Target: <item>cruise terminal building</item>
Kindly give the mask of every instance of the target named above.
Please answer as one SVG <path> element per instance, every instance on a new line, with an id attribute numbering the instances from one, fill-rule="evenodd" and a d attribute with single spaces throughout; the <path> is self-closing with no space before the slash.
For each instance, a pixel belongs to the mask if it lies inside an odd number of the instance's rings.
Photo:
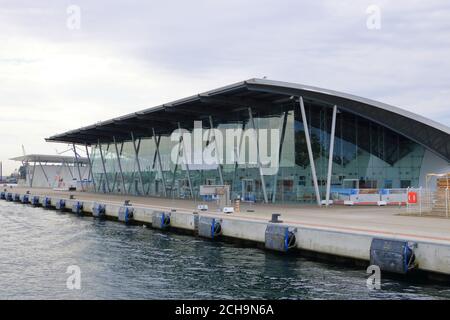
<path id="1" fill-rule="evenodd" d="M 205 199 L 200 190 L 203 185 L 229 185 L 231 199 L 264 203 L 320 203 L 330 198 L 337 202 L 350 194 L 364 190 L 377 194 L 383 194 L 409 188 L 425 187 L 428 173 L 450 173 L 450 128 L 418 115 L 390 105 L 340 92 L 297 84 L 261 79 L 251 79 L 203 93 L 49 137 L 47 141 L 73 144 L 85 148 L 90 166 L 90 191 L 120 194 L 187 199 Z M 209 148 L 216 159 L 215 163 L 198 162 L 198 154 Z M 276 160 L 276 169 L 263 161 L 263 154 Z M 201 132 L 201 146 L 195 145 L 195 128 Z M 225 143 L 226 131 L 234 132 L 233 143 Z M 178 131 L 186 132 L 174 139 L 173 133 Z"/>

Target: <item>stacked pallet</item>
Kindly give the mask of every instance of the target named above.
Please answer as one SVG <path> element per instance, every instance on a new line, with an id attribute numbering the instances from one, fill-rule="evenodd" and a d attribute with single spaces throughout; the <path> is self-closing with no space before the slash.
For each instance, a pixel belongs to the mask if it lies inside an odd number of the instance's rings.
<path id="1" fill-rule="evenodd" d="M 432 211 L 434 215 L 450 217 L 450 172 L 445 176 L 437 179 L 436 190 L 434 196 L 433 206 Z"/>

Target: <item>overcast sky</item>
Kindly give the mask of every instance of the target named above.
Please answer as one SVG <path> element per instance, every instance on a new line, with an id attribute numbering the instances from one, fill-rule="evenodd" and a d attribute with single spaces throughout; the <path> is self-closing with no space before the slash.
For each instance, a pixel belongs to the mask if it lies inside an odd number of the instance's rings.
<path id="1" fill-rule="evenodd" d="M 450 4 L 449 0 L 341 1 L 226 0 L 104 1 L 42 1 L 0 0 L 0 158 L 3 162 L 4 174 L 12 172 L 19 164 L 5 159 L 22 154 L 21 145 L 25 145 L 26 153 L 54 153 L 66 150 L 68 145 L 44 142 L 45 137 L 235 82 L 255 77 L 302 83 L 350 93 L 392 104 L 450 126 Z M 371 4 L 380 7 L 380 29 L 367 28 L 367 21 L 375 17 L 366 10 Z M 80 8 L 80 29 L 75 22 L 76 14 L 68 9 L 71 4 Z"/>

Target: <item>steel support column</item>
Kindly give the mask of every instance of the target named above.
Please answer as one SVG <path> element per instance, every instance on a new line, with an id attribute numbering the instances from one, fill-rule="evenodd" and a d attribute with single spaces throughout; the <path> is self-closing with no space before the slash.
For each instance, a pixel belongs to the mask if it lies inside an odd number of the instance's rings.
<path id="1" fill-rule="evenodd" d="M 134 161 L 133 171 L 131 175 L 131 181 L 135 182 L 134 181 L 135 173 L 136 164 L 136 161 Z M 141 139 L 138 139 L 137 148 L 137 152 L 139 155 L 140 149 Z M 129 194 L 131 193 L 131 189 L 134 183 L 130 183 L 128 189 L 127 193 Z"/>
<path id="2" fill-rule="evenodd" d="M 130 132 L 132 140 L 135 153 L 135 158 L 137 166 L 141 188 L 143 194 L 145 193 L 143 181 L 141 169 L 139 159 L 138 152 L 139 152 L 136 145 L 134 136 L 133 132 Z M 139 144 L 140 146 L 140 142 L 139 140 Z"/>
<path id="3" fill-rule="evenodd" d="M 179 122 L 178 123 L 178 127 L 180 131 L 183 147 L 183 153 L 185 161 L 186 170 L 187 180 L 188 178 L 189 187 L 191 195 L 191 198 L 194 198 L 192 182 L 191 181 L 189 166 L 188 164 L 187 151 L 185 144 L 183 134 L 182 136 L 181 126 Z"/>
<path id="4" fill-rule="evenodd" d="M 173 197 L 174 195 L 174 189 L 176 177 L 176 173 L 178 168 L 179 154 L 181 150 L 182 136 L 180 135 L 178 147 L 176 160 L 174 169 L 173 174 L 172 182 L 171 187 L 171 193 Z"/>
<path id="5" fill-rule="evenodd" d="M 69 164 L 63 160 L 62 163 L 64 163 L 62 164 L 66 166 L 72 179 L 74 178 L 72 170 L 70 168 Z"/>
<path id="6" fill-rule="evenodd" d="M 286 127 L 287 119 L 287 112 L 284 112 L 282 118 L 280 118 L 280 127 L 281 133 L 279 142 L 278 159 L 278 169 L 279 170 L 280 169 L 280 165 L 282 152 L 282 148 L 284 141 Z M 272 203 L 275 203 L 276 199 L 277 183 L 278 176 L 278 172 L 277 170 L 277 172 L 274 176 L 273 187 L 272 199 Z"/>
<path id="7" fill-rule="evenodd" d="M 42 165 L 41 161 L 39 161 L 39 165 L 41 169 L 43 172 L 43 173 L 48 185 L 49 185 L 50 188 L 51 186 L 51 185 L 49 181 L 48 177 L 43 166 Z"/>
<path id="8" fill-rule="evenodd" d="M 124 144 L 124 143 L 122 140 L 119 152 L 119 155 L 122 156 Z M 117 182 L 117 174 L 116 172 L 114 179 L 114 185 L 115 187 L 115 183 Z M 124 193 L 126 193 L 126 190 L 124 190 Z M 114 190 L 114 187 L 111 189 Z"/>
<path id="9" fill-rule="evenodd" d="M 159 149 L 160 137 L 157 142 L 156 138 L 156 134 L 154 128 L 152 128 L 153 135 L 157 152 L 157 155 L 159 164 L 160 172 L 162 180 L 163 187 L 164 191 L 164 196 L 167 197 L 167 191 L 165 177 L 163 171 L 162 163 L 161 161 L 161 157 Z"/>
<path id="10" fill-rule="evenodd" d="M 30 188 L 32 188 L 33 184 L 34 177 L 35 173 L 36 161 L 34 161 L 33 169 L 32 174 L 30 181 Z"/>
<path id="11" fill-rule="evenodd" d="M 249 117 L 249 118 L 252 124 L 252 126 L 254 130 L 256 141 L 257 157 L 257 161 L 260 174 L 262 191 L 263 191 L 264 202 L 268 204 L 268 199 L 266 189 L 265 181 L 263 172 L 260 159 L 259 141 L 259 137 L 255 123 L 252 113 L 252 109 L 248 107 Z"/>
<path id="12" fill-rule="evenodd" d="M 106 170 L 105 162 L 102 149 L 100 142 L 99 140 L 98 142 L 99 150 L 101 158 L 102 166 L 108 191 L 110 193 L 111 191 L 109 183 L 109 181 Z M 101 187 L 100 185 L 99 188 Z"/>
<path id="13" fill-rule="evenodd" d="M 155 148 L 155 150 L 153 158 L 151 173 L 152 172 L 154 171 L 157 159 L 157 148 Z M 149 182 L 147 190 L 147 194 L 149 194 L 150 193 L 151 183 Z M 160 137 L 159 135 L 158 140 L 155 140 L 155 145 L 159 146 Z M 153 180 L 156 181 L 156 173 Z M 156 137 L 152 137 L 155 139 L 156 139 Z"/>
<path id="14" fill-rule="evenodd" d="M 78 154 L 76 150 L 76 146 L 74 142 L 73 144 L 72 144 L 75 157 L 75 160 L 78 173 L 79 177 L 80 185 L 83 192 L 84 190 L 82 179 L 81 172 L 79 165 Z"/>
<path id="15" fill-rule="evenodd" d="M 114 192 L 115 188 L 117 181 L 118 172 L 115 172 L 113 184 L 112 189 Z M 119 153 L 119 156 L 123 155 L 122 154 L 124 142 L 122 142 L 121 145 Z M 126 193 L 126 189 L 124 192 Z"/>
<path id="16" fill-rule="evenodd" d="M 214 131 L 214 127 L 213 123 L 212 116 L 209 116 L 210 128 L 210 133 L 214 139 L 215 146 L 216 152 L 215 151 L 218 168 L 218 171 L 221 185 L 224 185 L 224 182 L 222 169 L 222 165 L 220 162 L 219 146 L 218 146 L 216 137 Z"/>
<path id="17" fill-rule="evenodd" d="M 302 118 L 304 128 L 305 136 L 310 163 L 314 187 L 316 196 L 317 203 L 320 207 L 321 202 L 319 190 L 318 185 L 315 165 L 312 150 L 308 125 L 304 106 L 303 99 L 300 95 L 299 99 L 300 101 L 300 107 Z"/>
<path id="18" fill-rule="evenodd" d="M 90 176 L 91 176 L 94 189 L 95 192 L 96 190 L 96 186 L 95 179 L 94 177 L 92 164 L 89 152 L 88 148 L 87 143 L 85 144 L 86 154 L 88 159 L 89 167 Z"/>
<path id="19" fill-rule="evenodd" d="M 242 122 L 242 129 L 241 134 L 239 138 L 238 146 L 238 150 L 236 150 L 235 155 L 235 162 L 233 180 L 232 184 L 230 192 L 231 191 L 235 192 L 234 188 L 235 182 L 236 184 L 237 173 L 239 162 L 241 146 L 242 146 L 243 135 L 245 127 L 245 122 Z M 241 196 L 242 194 L 242 189 L 241 191 Z M 233 140 L 233 144 L 234 146 L 234 142 Z"/>
<path id="20" fill-rule="evenodd" d="M 329 152 L 328 169 L 327 176 L 326 197 L 326 206 L 330 205 L 329 204 L 330 194 L 331 185 L 332 165 L 333 160 L 334 146 L 335 131 L 336 121 L 337 107 L 335 104 L 333 108 L 332 121 L 331 131 L 330 142 Z"/>
<path id="21" fill-rule="evenodd" d="M 118 146 L 117 148 L 117 143 L 115 137 L 116 136 L 113 136 L 113 140 L 115 147 L 116 154 L 118 162 L 119 171 L 121 176 L 122 186 L 122 193 L 125 193 L 125 181 L 122 168 L 120 157 L 122 152 L 119 153 Z M 122 145 L 123 147 L 123 144 Z"/>
<path id="22" fill-rule="evenodd" d="M 206 144 L 206 146 L 210 146 L 209 145 L 211 141 L 211 131 L 213 130 L 208 130 L 208 134 Z M 200 180 L 203 184 L 204 179 L 204 169 L 201 169 L 201 176 Z M 198 191 L 197 196 L 199 196 L 200 189 L 199 192 Z M 203 154 L 202 155 L 202 162 L 203 160 Z M 206 182 L 206 181 L 204 182 L 205 184 Z M 201 152 L 203 153 L 203 151 Z"/>

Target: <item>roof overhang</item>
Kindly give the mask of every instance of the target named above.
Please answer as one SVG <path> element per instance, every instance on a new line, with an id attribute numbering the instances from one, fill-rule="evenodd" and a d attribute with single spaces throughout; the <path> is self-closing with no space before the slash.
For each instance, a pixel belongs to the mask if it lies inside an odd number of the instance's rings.
<path id="1" fill-rule="evenodd" d="M 358 115 L 388 128 L 420 144 L 441 157 L 450 162 L 450 128 L 444 125 L 408 111 L 376 101 L 340 92 L 305 85 L 262 79 L 250 79 L 203 93 L 137 112 L 53 136 L 46 139 L 48 141 L 73 143 L 90 145 L 99 142 L 104 143 L 113 141 L 113 136 L 119 141 L 131 140 L 130 131 L 137 137 L 152 137 L 154 128 L 157 135 L 168 135 L 178 128 L 178 122 L 183 128 L 192 129 L 195 120 L 205 120 L 203 124 L 208 124 L 208 119 L 210 115 L 215 119 L 220 119 L 221 123 L 242 121 L 248 119 L 248 107 L 258 113 L 258 117 L 270 117 L 278 114 L 284 109 L 292 108 L 293 98 L 301 95 L 304 99 L 331 106 L 336 105 L 343 110 Z"/>
<path id="2" fill-rule="evenodd" d="M 36 154 L 28 154 L 30 155 L 26 155 L 12 158 L 10 160 L 16 161 L 27 162 L 35 162 L 59 164 L 62 163 L 73 163 L 88 164 L 88 159 L 84 157 L 79 157 L 77 158 L 70 156 L 52 155 Z"/>

